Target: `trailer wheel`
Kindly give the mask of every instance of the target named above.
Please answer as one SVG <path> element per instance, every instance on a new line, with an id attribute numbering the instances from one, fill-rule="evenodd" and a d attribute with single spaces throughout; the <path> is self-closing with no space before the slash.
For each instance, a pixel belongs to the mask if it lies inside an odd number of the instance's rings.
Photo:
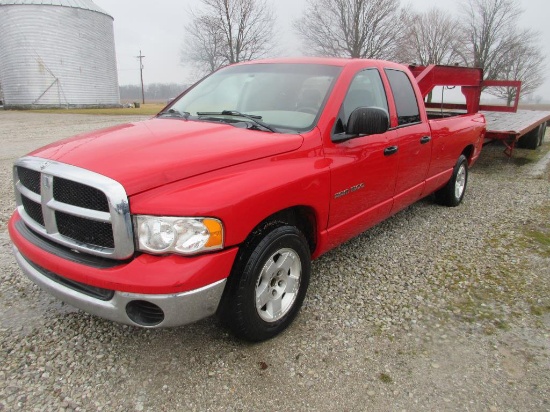
<path id="1" fill-rule="evenodd" d="M 545 122 L 541 124 L 540 129 L 539 139 L 538 146 L 541 146 L 543 143 L 545 138 L 547 126 L 547 123 Z"/>
<path id="2" fill-rule="evenodd" d="M 238 259 L 230 280 L 224 306 L 220 315 L 225 324 L 239 337 L 251 341 L 262 341 L 274 337 L 290 325 L 300 310 L 308 287 L 311 269 L 311 260 L 309 247 L 306 238 L 296 227 L 286 225 L 277 227 L 266 234 L 256 236 L 244 246 L 243 255 Z"/>
<path id="3" fill-rule="evenodd" d="M 540 125 L 523 136 L 518 140 L 517 147 L 520 148 L 524 148 L 534 150 L 539 146 L 542 125 Z"/>
<path id="4" fill-rule="evenodd" d="M 436 202 L 444 206 L 455 207 L 461 203 L 464 197 L 468 179 L 468 164 L 465 156 L 461 154 L 454 168 L 451 178 L 445 186 L 437 191 L 435 193 Z"/>

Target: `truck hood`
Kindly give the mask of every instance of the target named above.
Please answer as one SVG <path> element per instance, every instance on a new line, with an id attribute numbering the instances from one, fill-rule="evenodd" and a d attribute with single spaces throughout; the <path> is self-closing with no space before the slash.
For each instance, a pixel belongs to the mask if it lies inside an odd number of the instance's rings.
<path id="1" fill-rule="evenodd" d="M 237 128 L 229 124 L 154 118 L 143 122 L 125 124 L 80 135 L 48 145 L 31 153 L 31 155 L 72 165 L 96 172 L 116 180 L 124 186 L 129 196 L 162 185 L 218 169 L 295 150 L 301 146 L 303 139 L 300 135 L 274 133 Z"/>

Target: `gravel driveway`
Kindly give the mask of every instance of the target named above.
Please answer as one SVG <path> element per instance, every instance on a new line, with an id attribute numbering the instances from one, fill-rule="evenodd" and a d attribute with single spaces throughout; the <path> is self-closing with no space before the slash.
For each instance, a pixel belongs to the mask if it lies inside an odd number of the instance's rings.
<path id="1" fill-rule="evenodd" d="M 257 345 L 237 341 L 212 319 L 176 329 L 146 330 L 118 325 L 86 314 L 54 300 L 22 276 L 11 253 L 6 224 L 14 206 L 11 169 L 12 162 L 32 149 L 65 136 L 129 120 L 121 117 L 40 114 L 0 111 L 0 191 L 0 348 L 0 410 L 151 411 L 300 410 L 345 411 L 550 411 L 550 187 L 548 171 L 533 175 L 535 161 L 550 149 L 549 142 L 538 152 L 518 150 L 513 160 L 506 159 L 499 145 L 489 145 L 471 172 L 465 202 L 457 208 L 443 208 L 425 199 L 314 262 L 312 281 L 304 307 L 294 324 L 278 338 Z"/>

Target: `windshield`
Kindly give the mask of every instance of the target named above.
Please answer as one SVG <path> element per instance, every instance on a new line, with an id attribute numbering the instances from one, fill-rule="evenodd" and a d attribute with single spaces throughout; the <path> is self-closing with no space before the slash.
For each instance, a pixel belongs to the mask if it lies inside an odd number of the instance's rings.
<path id="1" fill-rule="evenodd" d="M 278 130 L 285 129 L 298 132 L 311 129 L 319 115 L 324 102 L 341 68 L 339 67 L 314 64 L 263 64 L 259 63 L 227 67 L 216 72 L 202 81 L 175 102 L 170 108 L 181 113 L 186 113 L 193 118 L 209 120 L 214 113 L 222 117 L 230 112 L 251 116 Z"/>

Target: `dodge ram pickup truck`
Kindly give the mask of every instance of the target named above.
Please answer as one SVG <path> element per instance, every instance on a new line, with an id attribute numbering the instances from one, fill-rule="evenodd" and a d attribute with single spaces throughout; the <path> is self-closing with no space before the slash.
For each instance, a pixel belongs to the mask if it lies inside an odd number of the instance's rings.
<path id="1" fill-rule="evenodd" d="M 469 168 L 479 156 L 486 128 L 484 116 L 478 112 L 482 70 L 440 66 L 411 69 L 388 61 L 301 58 L 265 60 L 224 67 L 192 86 L 150 120 L 116 126 L 53 143 L 17 160 L 14 166 L 16 207 L 8 226 L 17 262 L 28 277 L 46 291 L 79 309 L 117 322 L 149 328 L 183 325 L 216 314 L 239 337 L 254 341 L 269 339 L 290 325 L 302 305 L 310 278 L 312 260 L 433 192 L 437 202 L 449 206 L 459 206 L 465 194 Z M 423 100 L 435 85 L 459 85 L 467 102 L 465 111 L 428 114 Z"/>

